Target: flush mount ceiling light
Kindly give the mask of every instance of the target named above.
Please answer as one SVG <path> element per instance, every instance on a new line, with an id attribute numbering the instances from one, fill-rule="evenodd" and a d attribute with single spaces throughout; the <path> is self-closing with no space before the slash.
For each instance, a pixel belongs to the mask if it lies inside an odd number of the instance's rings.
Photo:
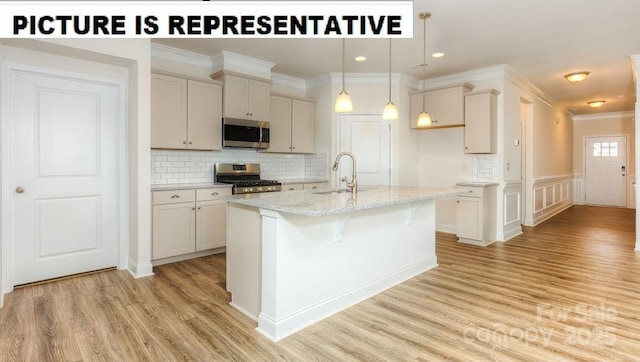
<path id="1" fill-rule="evenodd" d="M 357 56 L 353 59 L 358 62 L 362 62 L 366 60 L 367 58 L 364 56 Z"/>
<path id="2" fill-rule="evenodd" d="M 423 61 L 422 65 L 423 69 L 423 83 L 422 88 L 425 88 L 424 84 L 426 76 L 425 75 L 427 63 L 426 65 L 426 20 L 431 17 L 431 12 L 419 12 L 419 17 L 423 22 L 423 30 L 424 34 L 423 41 Z M 425 108 L 425 95 L 423 91 L 422 96 L 422 110 L 418 117 L 417 124 L 418 127 L 426 127 L 432 124 L 431 118 L 429 114 Z"/>
<path id="3" fill-rule="evenodd" d="M 590 73 L 591 72 L 585 71 L 581 71 L 579 72 L 575 72 L 567 74 L 564 75 L 564 79 L 565 78 L 570 82 L 574 84 L 578 83 L 584 80 Z"/>
<path id="4" fill-rule="evenodd" d="M 398 111 L 396 106 L 391 100 L 391 57 L 392 53 L 391 42 L 391 38 L 389 38 L 389 97 L 388 102 L 385 107 L 383 111 L 383 119 L 387 120 L 391 120 L 398 119 Z"/>
<path id="5" fill-rule="evenodd" d="M 347 112 L 351 112 L 353 109 L 352 102 L 350 97 L 345 90 L 345 37 L 342 40 L 342 90 L 336 99 L 335 106 L 335 112 L 342 113 Z"/>
<path id="6" fill-rule="evenodd" d="M 436 52 L 431 55 L 434 58 L 440 58 L 444 56 L 444 53 L 442 52 Z"/>
<path id="7" fill-rule="evenodd" d="M 595 101 L 586 102 L 589 106 L 595 108 L 600 107 L 607 101 L 603 100 L 597 100 Z"/>

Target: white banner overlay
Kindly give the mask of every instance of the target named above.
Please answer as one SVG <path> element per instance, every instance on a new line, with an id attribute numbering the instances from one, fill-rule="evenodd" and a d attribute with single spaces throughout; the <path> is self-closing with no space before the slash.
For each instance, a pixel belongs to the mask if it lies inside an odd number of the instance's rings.
<path id="1" fill-rule="evenodd" d="M 413 34 L 413 1 L 195 1 L 191 2 L 143 1 L 128 2 L 104 1 L 71 2 L 61 1 L 12 1 L 0 3 L 0 38 L 166 38 L 338 38 L 342 37 L 357 38 L 387 37 L 400 38 L 411 38 Z"/>

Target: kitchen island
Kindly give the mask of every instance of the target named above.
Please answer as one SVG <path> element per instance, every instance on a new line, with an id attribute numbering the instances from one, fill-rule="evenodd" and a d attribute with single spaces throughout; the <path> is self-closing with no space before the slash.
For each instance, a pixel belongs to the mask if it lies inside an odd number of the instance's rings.
<path id="1" fill-rule="evenodd" d="M 235 196 L 228 199 L 227 254 L 227 288 L 232 296 L 231 305 L 258 322 L 257 330 L 272 340 L 277 341 L 307 326 L 430 269 L 438 265 L 435 250 L 435 201 L 439 198 L 456 196 L 467 191 L 452 189 L 437 189 L 402 187 L 367 187 L 353 195 L 347 190 L 304 191 L 281 193 L 263 193 Z"/>

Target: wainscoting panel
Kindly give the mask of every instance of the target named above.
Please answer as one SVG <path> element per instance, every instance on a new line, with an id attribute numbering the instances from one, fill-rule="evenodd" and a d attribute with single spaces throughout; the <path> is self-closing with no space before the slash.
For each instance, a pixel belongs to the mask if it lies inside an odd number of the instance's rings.
<path id="1" fill-rule="evenodd" d="M 521 220 L 522 214 L 522 182 L 518 180 L 516 181 L 508 181 L 504 189 L 503 204 L 504 215 L 503 220 L 503 231 L 504 241 L 508 240 L 518 235 L 522 234 Z"/>
<path id="2" fill-rule="evenodd" d="M 535 180 L 533 186 L 534 197 L 533 214 L 533 225 L 536 225 L 546 220 L 564 210 L 572 205 L 575 195 L 573 192 L 576 179 L 575 175 L 566 175 L 568 176 L 549 177 Z M 582 191 L 582 184 L 579 189 Z"/>
<path id="3" fill-rule="evenodd" d="M 573 183 L 574 191 L 573 195 L 574 199 L 574 204 L 580 205 L 584 205 L 585 203 L 584 184 L 584 176 L 581 174 L 576 174 L 573 178 Z"/>

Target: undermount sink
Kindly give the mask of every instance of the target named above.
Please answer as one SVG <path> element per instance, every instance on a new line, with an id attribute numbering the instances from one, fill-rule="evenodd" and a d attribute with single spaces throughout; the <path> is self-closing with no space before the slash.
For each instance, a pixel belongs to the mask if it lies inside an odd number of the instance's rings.
<path id="1" fill-rule="evenodd" d="M 351 193 L 351 190 L 347 189 L 335 189 L 333 190 L 327 190 L 323 191 L 313 192 L 313 194 L 323 195 L 334 194 L 347 193 Z M 365 190 L 359 190 L 356 192 L 367 191 Z"/>

